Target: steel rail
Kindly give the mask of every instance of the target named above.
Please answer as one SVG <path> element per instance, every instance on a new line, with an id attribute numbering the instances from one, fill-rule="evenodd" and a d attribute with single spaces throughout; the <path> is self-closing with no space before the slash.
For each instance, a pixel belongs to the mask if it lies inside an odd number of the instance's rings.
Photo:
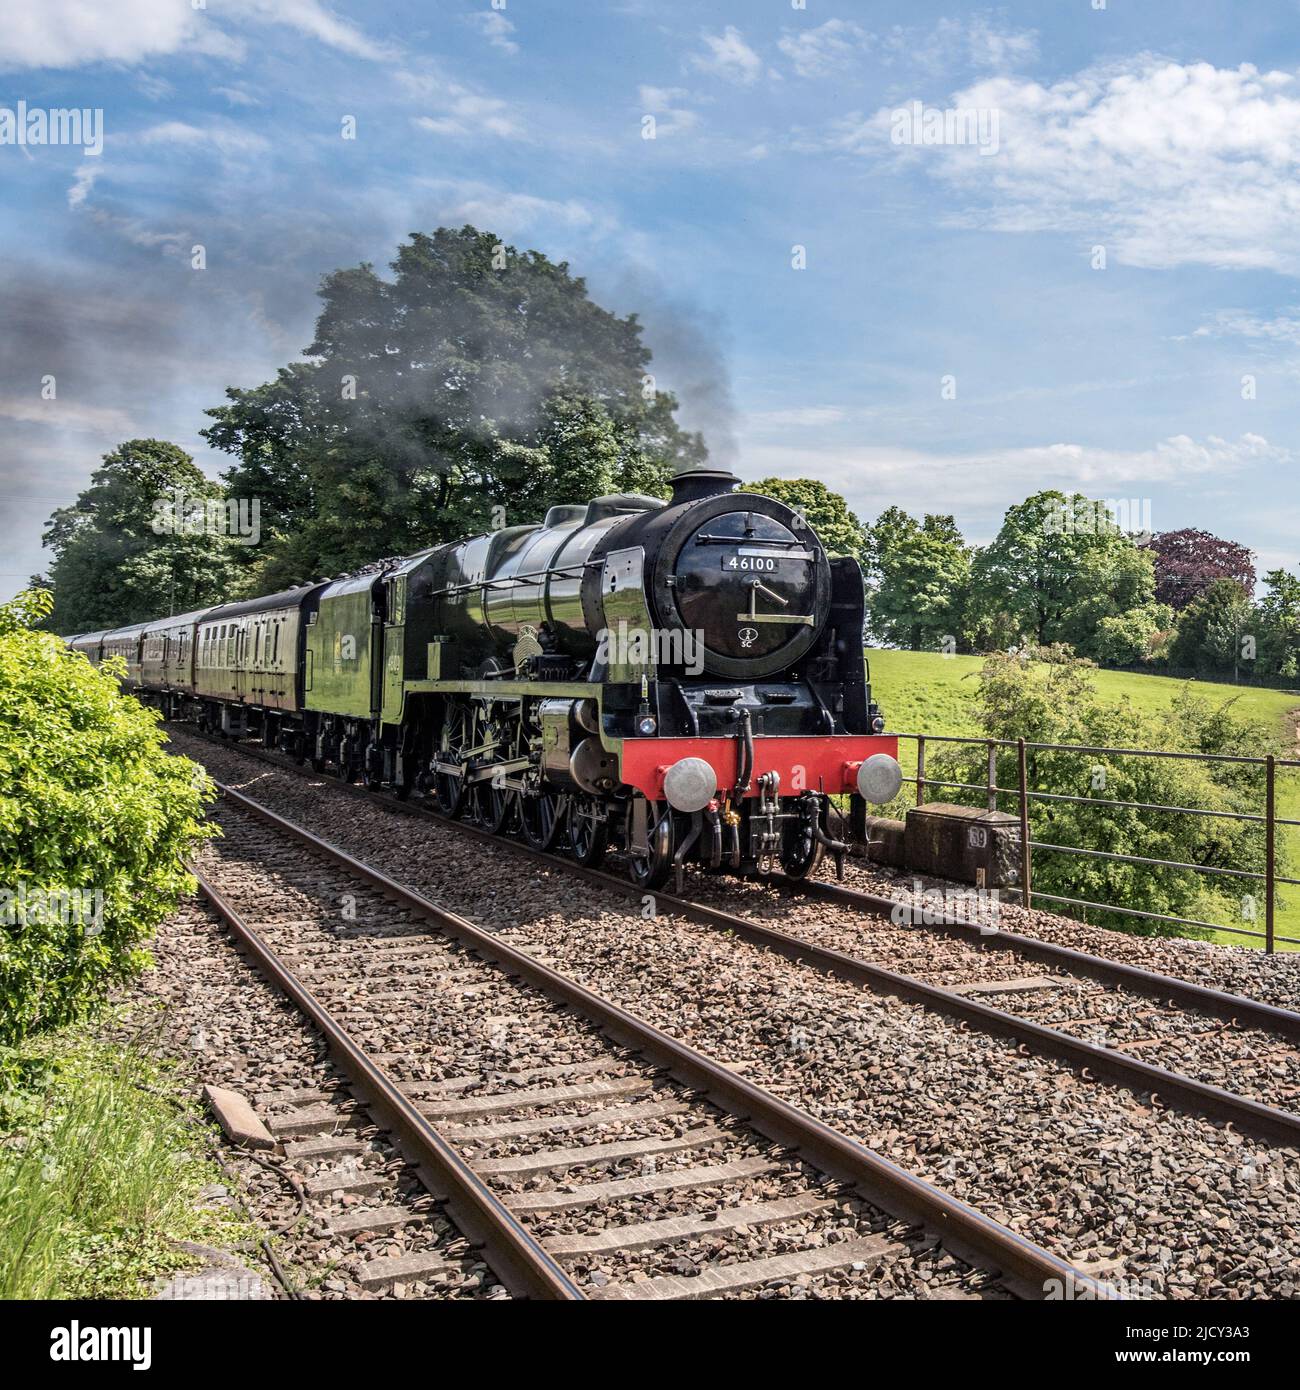
<path id="1" fill-rule="evenodd" d="M 482 958 L 519 977 L 593 1021 L 612 1039 L 650 1058 L 725 1111 L 740 1118 L 778 1144 L 791 1147 L 821 1171 L 852 1185 L 861 1197 L 896 1218 L 936 1231 L 951 1252 L 996 1274 L 1011 1291 L 1024 1298 L 1044 1298 L 1049 1285 L 1070 1282 L 1093 1298 L 1112 1299 L 1116 1292 L 1055 1255 L 853 1139 L 737 1075 L 731 1069 L 504 942 L 494 934 L 426 898 L 236 789 L 215 783 L 227 802 L 286 834 L 375 887 L 411 911 L 443 928 Z"/>
<path id="2" fill-rule="evenodd" d="M 1116 1048 L 1087 1041 L 1062 1030 L 1037 1023 L 938 986 L 708 904 L 659 890 L 651 894 L 657 906 L 704 926 L 723 930 L 794 961 L 946 1013 L 998 1036 L 1007 1037 L 1072 1066 L 1139 1091 L 1147 1091 L 1185 1111 L 1234 1124 L 1238 1129 L 1275 1143 L 1300 1144 L 1300 1115 L 1158 1066 Z M 621 878 L 558 858 L 557 865 L 563 872 L 640 900 L 648 891 Z M 435 817 L 461 830 L 547 861 L 556 859 L 477 827 Z M 1254 1006 L 1289 1018 L 1300 1031 L 1300 1016 L 1265 1005 Z M 1202 988 L 1153 974 L 1150 979 L 1197 990 Z M 1008 946 L 1014 934 L 999 932 L 1002 947 Z M 1240 1012 L 1224 1016 L 1229 1023 L 1241 1023 Z M 773 876 L 781 886 L 803 882 Z M 1237 1002 L 1240 997 L 1224 994 L 1222 999 Z M 995 943 L 995 936 L 988 935 L 982 942 Z M 1239 1000 L 1249 1008 L 1254 1001 Z"/>
<path id="3" fill-rule="evenodd" d="M 1123 986 L 1158 1000 L 1165 1000 L 1227 1022 L 1245 1023 L 1300 1041 L 1300 1013 L 1245 997 L 1000 928 L 995 928 L 954 916 L 942 922 L 920 924 L 924 929 L 962 938 L 987 949 L 1011 949 L 1029 959 L 1066 968 L 1107 984 Z M 868 915 L 888 917 L 898 905 L 898 900 L 820 880 L 791 878 L 775 874 L 770 881 L 786 890 L 855 908 Z"/>
<path id="4" fill-rule="evenodd" d="M 484 1251 L 493 1270 L 504 1279 L 512 1293 L 552 1300 L 585 1302 L 585 1296 L 505 1205 L 416 1108 L 387 1073 L 363 1049 L 200 869 L 190 866 L 201 892 L 250 955 L 261 973 L 311 1021 L 369 1110 L 393 1133 L 404 1156 L 416 1167 L 426 1188 L 442 1201 L 457 1228 Z"/>
<path id="5" fill-rule="evenodd" d="M 1235 1126 L 1274 1143 L 1300 1144 L 1300 1115 L 1155 1065 L 1116 1048 L 1090 1042 L 851 955 L 697 901 L 661 891 L 652 894 L 657 903 L 699 924 L 727 931 L 788 958 L 943 1012 L 998 1036 L 1007 1037 L 1082 1070 L 1176 1103 L 1178 1108 Z M 1028 958 L 1065 968 L 1107 984 L 1129 987 L 1158 1001 L 1176 1004 L 1231 1024 L 1247 1023 L 1300 1041 L 1300 1014 L 1104 958 L 954 917 L 942 923 L 922 923 L 921 927 L 972 940 L 982 947 L 1012 949 Z M 623 878 L 583 866 L 471 824 L 453 820 L 393 797 L 368 795 L 363 788 L 341 782 L 337 785 L 398 811 L 431 820 L 492 845 L 551 864 L 567 874 L 639 900 L 647 891 Z M 772 875 L 769 881 L 787 890 L 844 904 L 874 916 L 889 916 L 897 901 L 823 881 Z M 248 750 L 275 767 L 285 765 L 259 750 Z"/>

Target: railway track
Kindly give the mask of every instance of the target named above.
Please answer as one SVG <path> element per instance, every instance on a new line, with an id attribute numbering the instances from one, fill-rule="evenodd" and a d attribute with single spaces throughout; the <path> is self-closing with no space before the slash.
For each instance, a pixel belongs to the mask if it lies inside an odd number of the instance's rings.
<path id="1" fill-rule="evenodd" d="M 691 895 L 655 892 L 656 909 L 735 936 L 881 993 L 907 999 L 1081 1071 L 1151 1095 L 1161 1104 L 1219 1121 L 1267 1142 L 1300 1145 L 1300 1061 L 1300 1013 L 958 917 L 895 928 L 888 920 L 898 901 L 827 882 L 774 877 L 769 888 L 748 884 L 740 901 L 754 910 L 744 914 L 719 904 L 736 900 L 735 884 L 725 892 L 697 874 Z M 641 898 L 642 891 L 616 875 L 589 869 L 414 804 L 339 782 L 338 786 L 403 814 L 418 816 L 508 851 L 559 866 L 561 871 L 625 897 Z M 811 913 L 791 928 L 792 902 L 826 902 L 873 922 L 870 939 L 844 930 L 825 932 Z M 298 770 L 289 759 L 235 744 L 243 752 L 288 770 Z M 1184 1065 L 1161 1063 L 1161 1053 L 1176 1055 Z M 956 944 L 947 956 L 934 942 Z"/>
<path id="2" fill-rule="evenodd" d="M 918 1296 L 1043 1296 L 1051 1280 L 1103 1298 L 1109 1291 L 1064 1261 L 465 918 L 444 909 L 232 788 L 222 787 L 222 849 L 205 851 L 200 887 L 259 966 L 320 1029 L 352 1088 L 453 1220 L 512 1292 L 546 1299 L 738 1297 L 752 1290 L 809 1286 L 834 1296 L 873 1296 L 878 1286 Z M 367 1271 L 372 1287 L 389 1278 L 417 1284 L 447 1266 L 447 1254 L 434 1242 Z M 306 1095 L 306 1113 L 276 1119 L 285 1134 L 318 1125 L 316 1157 L 352 1154 L 333 1114 Z M 346 1161 L 337 1174 L 318 1175 L 317 1184 L 374 1181 Z M 378 1218 L 363 1209 L 351 1217 L 360 1230 Z M 961 1272 L 953 1255 L 976 1268 Z"/>

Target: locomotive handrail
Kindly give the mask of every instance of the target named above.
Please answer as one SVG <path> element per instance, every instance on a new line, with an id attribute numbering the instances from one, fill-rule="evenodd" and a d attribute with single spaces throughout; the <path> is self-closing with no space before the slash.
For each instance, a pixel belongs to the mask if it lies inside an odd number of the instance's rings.
<path id="1" fill-rule="evenodd" d="M 585 569 L 604 563 L 600 560 L 588 560 L 579 565 L 573 565 L 552 569 L 548 569 L 449 586 L 442 589 L 430 591 L 428 598 L 444 597 L 477 589 L 490 589 L 509 585 L 542 580 L 549 577 L 578 577 Z"/>

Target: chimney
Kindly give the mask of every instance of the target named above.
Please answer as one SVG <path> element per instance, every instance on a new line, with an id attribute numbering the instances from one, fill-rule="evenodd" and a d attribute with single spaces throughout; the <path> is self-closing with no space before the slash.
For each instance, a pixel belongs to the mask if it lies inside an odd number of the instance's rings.
<path id="1" fill-rule="evenodd" d="M 740 479 L 727 469 L 705 465 L 684 467 L 671 478 L 671 505 L 677 505 L 731 492 L 739 486 Z"/>

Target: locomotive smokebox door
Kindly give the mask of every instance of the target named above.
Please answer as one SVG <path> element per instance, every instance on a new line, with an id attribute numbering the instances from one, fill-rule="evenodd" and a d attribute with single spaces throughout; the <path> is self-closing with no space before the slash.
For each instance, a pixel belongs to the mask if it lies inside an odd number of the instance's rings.
<path id="1" fill-rule="evenodd" d="M 904 850 L 907 867 L 916 872 L 990 888 L 1011 886 L 1019 884 L 1020 830 L 1018 817 L 1007 813 L 946 803 L 932 803 L 908 810 L 904 835 Z"/>

